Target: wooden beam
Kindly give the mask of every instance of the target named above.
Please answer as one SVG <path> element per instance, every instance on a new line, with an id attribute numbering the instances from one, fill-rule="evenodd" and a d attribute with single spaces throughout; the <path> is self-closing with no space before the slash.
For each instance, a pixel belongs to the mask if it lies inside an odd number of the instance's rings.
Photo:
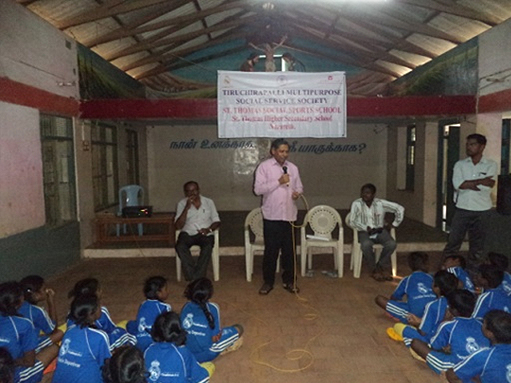
<path id="1" fill-rule="evenodd" d="M 143 41 L 137 44 L 133 45 L 114 55 L 105 55 L 105 59 L 110 61 L 113 57 L 118 58 L 140 52 L 146 50 L 190 41 L 205 34 L 225 29 L 229 29 L 241 25 L 246 22 L 257 17 L 256 15 L 224 23 L 221 22 L 212 26 L 176 36 L 162 39 L 149 43 Z"/>
<path id="2" fill-rule="evenodd" d="M 493 27 L 504 21 L 491 15 L 483 13 L 484 12 L 474 10 L 459 3 L 451 3 L 451 5 L 447 5 L 430 0 L 393 0 L 397 3 L 407 4 L 435 11 L 453 15 L 481 22 Z"/>
<path id="3" fill-rule="evenodd" d="M 133 0 L 129 1 L 117 0 L 110 0 L 94 9 L 88 9 L 79 14 L 68 19 L 58 21 L 54 24 L 58 29 L 63 30 L 75 26 L 99 20 L 121 14 L 131 12 L 152 6 L 167 2 L 169 0 Z"/>
<path id="4" fill-rule="evenodd" d="M 136 31 L 138 27 L 160 17 L 164 14 L 172 11 L 180 7 L 189 2 L 189 0 L 174 0 L 169 4 L 140 18 L 134 20 L 120 28 L 116 29 L 111 32 L 87 40 L 83 40 L 82 44 L 89 48 L 102 44 L 117 40 L 119 39 L 137 35 Z"/>

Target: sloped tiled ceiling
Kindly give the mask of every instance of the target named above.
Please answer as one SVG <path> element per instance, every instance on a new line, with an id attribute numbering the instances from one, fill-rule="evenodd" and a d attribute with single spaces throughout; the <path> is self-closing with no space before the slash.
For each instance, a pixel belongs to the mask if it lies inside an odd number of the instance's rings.
<path id="1" fill-rule="evenodd" d="M 265 43 L 277 44 L 286 36 L 285 42 L 275 53 L 289 52 L 300 60 L 310 72 L 337 70 L 346 71 L 349 96 L 374 96 L 383 92 L 386 85 L 445 52 L 491 28 L 511 17 L 511 0 L 505 0 L 227 0 L 15 0 L 153 90 L 162 94 L 215 86 L 217 70 L 237 70 L 248 55 L 254 50 L 249 43 L 261 48 Z M 263 71 L 264 65 L 262 60 L 255 69 Z"/>

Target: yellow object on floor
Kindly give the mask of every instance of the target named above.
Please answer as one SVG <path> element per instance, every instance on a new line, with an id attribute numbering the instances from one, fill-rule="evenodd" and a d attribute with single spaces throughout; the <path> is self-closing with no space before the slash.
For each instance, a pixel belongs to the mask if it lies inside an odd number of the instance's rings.
<path id="1" fill-rule="evenodd" d="M 390 327 L 391 328 L 387 328 L 386 332 L 390 339 L 401 342 L 404 340 L 402 336 L 395 331 L 394 328 Z"/>
<path id="2" fill-rule="evenodd" d="M 410 347 L 409 349 L 412 356 L 414 358 L 417 360 L 424 362 L 427 362 L 420 356 Z"/>
<path id="3" fill-rule="evenodd" d="M 128 320 L 124 320 L 119 322 L 116 324 L 116 326 L 121 328 L 126 329 L 126 326 L 128 322 Z"/>
<path id="4" fill-rule="evenodd" d="M 396 333 L 402 338 L 403 338 L 403 334 L 404 330 L 408 325 L 401 323 L 396 323 L 393 328 Z"/>
<path id="5" fill-rule="evenodd" d="M 215 364 L 211 362 L 204 362 L 200 364 L 203 368 L 205 368 L 208 372 L 209 377 L 211 377 L 215 371 L 216 369 Z"/>

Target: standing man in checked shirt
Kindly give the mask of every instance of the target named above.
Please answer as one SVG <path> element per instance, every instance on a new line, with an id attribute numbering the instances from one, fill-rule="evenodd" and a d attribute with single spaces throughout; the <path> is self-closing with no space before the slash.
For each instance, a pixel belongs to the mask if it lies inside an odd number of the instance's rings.
<path id="1" fill-rule="evenodd" d="M 278 256 L 280 250 L 283 271 L 282 278 L 284 289 L 292 293 L 298 293 L 299 289 L 296 283 L 296 267 L 295 250 L 293 246 L 293 228 L 292 224 L 297 218 L 297 207 L 295 202 L 303 192 L 303 187 L 297 166 L 287 160 L 289 153 L 289 143 L 283 139 L 276 139 L 271 144 L 270 152 L 272 157 L 260 163 L 256 170 L 255 176 L 254 191 L 256 195 L 262 195 L 263 230 L 265 247 L 263 259 L 263 274 L 264 282 L 258 293 L 265 296 L 273 289 Z"/>
<path id="2" fill-rule="evenodd" d="M 395 251 L 397 244 L 390 234 L 391 228 L 399 226 L 404 217 L 404 207 L 396 203 L 382 199 L 375 198 L 376 188 L 374 185 L 369 183 L 362 186 L 361 191 L 361 197 L 352 203 L 350 211 L 350 224 L 354 229 L 358 231 L 358 236 L 363 256 L 366 262 L 372 269 L 372 278 L 380 282 L 386 280 L 391 281 L 392 277 L 390 271 L 390 256 Z M 380 258 L 376 264 L 375 257 L 373 248 L 374 244 L 381 244 L 383 248 Z M 385 213 L 394 213 L 394 221 L 391 223 L 385 221 Z"/>
<path id="3" fill-rule="evenodd" d="M 455 190 L 455 197 L 456 208 L 451 225 L 448 242 L 443 251 L 444 257 L 457 254 L 467 232 L 469 237 L 469 251 L 467 265 L 469 269 L 474 269 L 482 260 L 484 244 L 484 230 L 482 222 L 482 217 L 489 212 L 492 207 L 491 193 L 498 171 L 497 163 L 483 156 L 483 152 L 487 141 L 485 136 L 478 134 L 470 134 L 466 140 L 466 153 L 468 157 L 457 162 L 454 167 L 452 182 Z"/>

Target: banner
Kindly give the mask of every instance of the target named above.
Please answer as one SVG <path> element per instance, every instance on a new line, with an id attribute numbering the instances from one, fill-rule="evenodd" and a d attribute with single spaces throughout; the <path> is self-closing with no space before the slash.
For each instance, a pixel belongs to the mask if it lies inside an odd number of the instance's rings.
<path id="1" fill-rule="evenodd" d="M 304 137 L 325 138 L 346 137 L 346 93 L 345 72 L 306 73 L 300 72 L 256 72 L 218 71 L 218 138 L 261 137 Z"/>

